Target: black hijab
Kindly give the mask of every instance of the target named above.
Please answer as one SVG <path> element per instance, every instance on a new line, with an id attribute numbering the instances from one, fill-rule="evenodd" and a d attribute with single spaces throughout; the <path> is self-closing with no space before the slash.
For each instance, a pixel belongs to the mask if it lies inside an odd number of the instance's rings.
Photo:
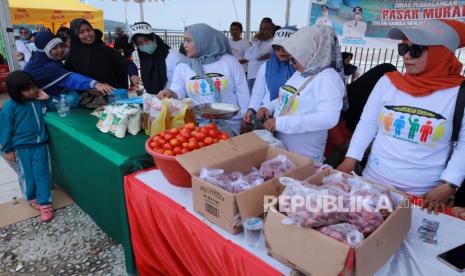
<path id="1" fill-rule="evenodd" d="M 79 30 L 82 24 L 88 24 L 92 29 L 92 25 L 87 20 L 79 18 L 72 21 L 70 25 L 71 35 L 71 49 L 70 54 L 66 61 L 65 66 L 68 70 L 87 76 L 103 83 L 107 83 L 116 88 L 128 88 L 128 66 L 127 59 L 121 55 L 117 50 L 108 47 L 100 42 L 97 36 L 94 43 L 90 45 L 83 44 L 79 38 Z"/>
<path id="2" fill-rule="evenodd" d="M 349 105 L 349 109 L 341 114 L 345 120 L 347 128 L 351 131 L 354 132 L 357 125 L 359 121 L 365 105 L 371 93 L 375 86 L 378 81 L 385 73 L 397 70 L 395 66 L 391 64 L 386 63 L 375 66 L 371 69 L 365 73 L 353 82 L 347 85 L 347 93 Z"/>
<path id="3" fill-rule="evenodd" d="M 138 49 L 139 56 L 141 69 L 141 75 L 142 81 L 147 92 L 151 94 L 158 94 L 159 91 L 163 90 L 167 82 L 167 71 L 166 64 L 165 60 L 169 52 L 170 47 L 156 34 L 152 33 L 153 34 L 138 34 L 134 36 L 134 41 L 139 36 L 143 36 L 148 39 L 154 41 L 158 45 L 154 53 L 150 55 L 146 53 L 142 52 Z"/>

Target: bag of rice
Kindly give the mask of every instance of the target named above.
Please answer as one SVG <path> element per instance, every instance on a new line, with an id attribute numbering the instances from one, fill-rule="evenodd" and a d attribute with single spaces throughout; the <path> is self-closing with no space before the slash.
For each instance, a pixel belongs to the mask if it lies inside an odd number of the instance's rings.
<path id="1" fill-rule="evenodd" d="M 166 118 L 166 129 L 177 128 L 178 128 L 184 125 L 185 123 L 184 119 L 188 105 L 187 105 L 180 101 L 175 99 L 169 99 L 169 104 L 168 115 Z"/>
<path id="2" fill-rule="evenodd" d="M 109 132 L 114 119 L 114 116 L 113 111 L 115 107 L 116 106 L 106 106 L 105 110 L 102 112 L 99 120 L 97 123 L 97 127 L 100 131 L 104 133 L 108 133 Z"/>

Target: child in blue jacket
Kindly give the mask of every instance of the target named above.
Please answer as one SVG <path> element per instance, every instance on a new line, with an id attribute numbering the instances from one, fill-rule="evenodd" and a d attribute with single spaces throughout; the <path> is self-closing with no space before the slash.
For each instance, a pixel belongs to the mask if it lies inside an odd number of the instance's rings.
<path id="1" fill-rule="evenodd" d="M 7 88 L 11 99 L 5 103 L 0 113 L 0 151 L 4 152 L 7 160 L 11 162 L 16 162 L 17 170 L 22 191 L 32 207 L 40 210 L 40 219 L 43 221 L 50 221 L 53 217 L 52 200 L 50 189 L 51 185 L 49 161 L 47 144 L 48 138 L 44 123 L 44 116 L 47 110 L 46 105 L 49 97 L 46 93 L 39 89 L 30 75 L 22 71 L 14 71 L 8 75 L 6 82 Z"/>

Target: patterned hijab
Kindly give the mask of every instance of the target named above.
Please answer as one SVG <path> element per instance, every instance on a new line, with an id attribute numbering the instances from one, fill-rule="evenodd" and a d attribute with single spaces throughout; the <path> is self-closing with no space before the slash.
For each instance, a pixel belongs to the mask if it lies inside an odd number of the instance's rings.
<path id="1" fill-rule="evenodd" d="M 344 81 L 344 76 L 343 63 L 336 34 L 331 27 L 324 25 L 316 25 L 318 26 L 304 27 L 295 33 L 287 40 L 282 43 L 282 45 L 292 56 L 298 62 L 305 68 L 302 74 L 304 77 L 315 76 L 322 71 L 328 68 L 334 68 L 340 75 Z"/>

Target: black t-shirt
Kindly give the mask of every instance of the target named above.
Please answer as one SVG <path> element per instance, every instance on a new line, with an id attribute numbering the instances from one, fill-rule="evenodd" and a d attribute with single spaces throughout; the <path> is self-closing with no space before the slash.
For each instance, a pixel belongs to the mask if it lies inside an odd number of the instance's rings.
<path id="1" fill-rule="evenodd" d="M 128 36 L 126 35 L 124 35 L 120 37 L 116 37 L 114 45 L 115 50 L 116 49 L 122 49 L 124 54 L 126 57 L 130 57 L 131 56 L 133 51 L 134 51 L 134 44 L 128 42 Z"/>

